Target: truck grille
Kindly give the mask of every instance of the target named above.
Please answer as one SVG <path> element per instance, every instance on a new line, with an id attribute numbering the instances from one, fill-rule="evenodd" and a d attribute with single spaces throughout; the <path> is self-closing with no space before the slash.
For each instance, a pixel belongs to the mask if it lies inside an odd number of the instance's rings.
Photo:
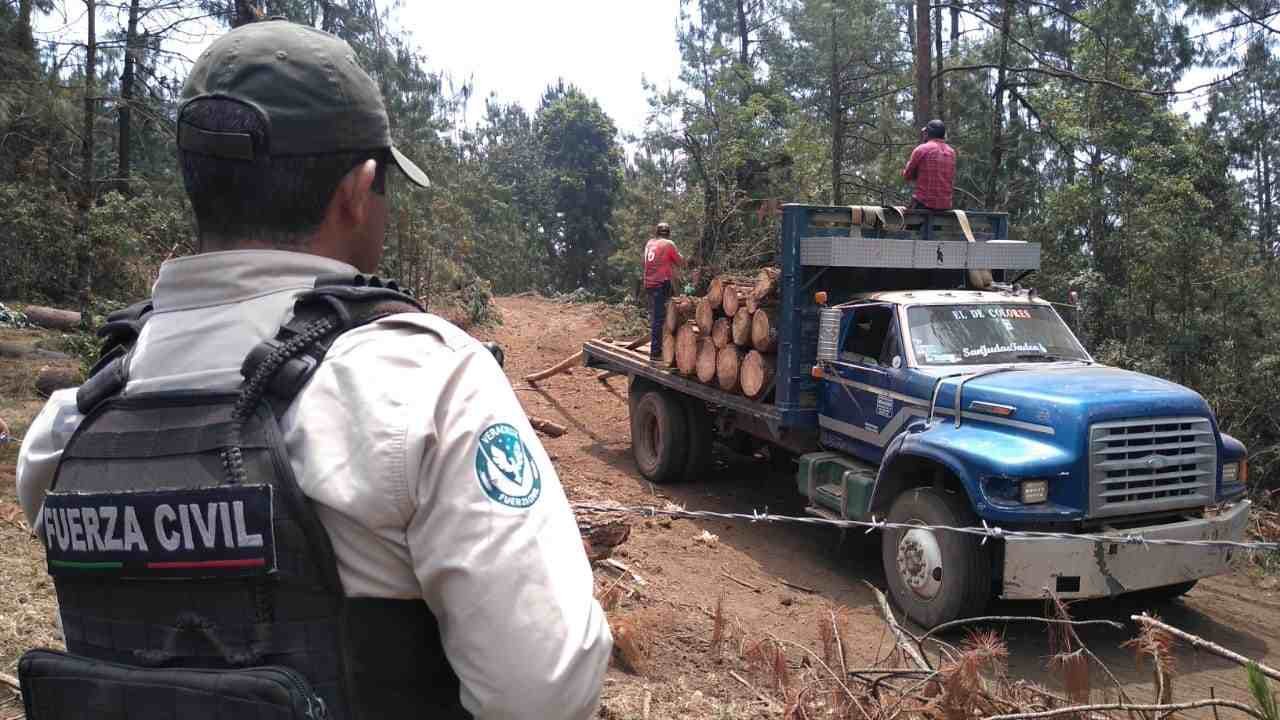
<path id="1" fill-rule="evenodd" d="M 1203 506 L 1212 500 L 1217 473 L 1217 446 L 1212 423 L 1206 418 L 1146 418 L 1098 423 L 1090 427 L 1090 517 L 1100 517 Z"/>

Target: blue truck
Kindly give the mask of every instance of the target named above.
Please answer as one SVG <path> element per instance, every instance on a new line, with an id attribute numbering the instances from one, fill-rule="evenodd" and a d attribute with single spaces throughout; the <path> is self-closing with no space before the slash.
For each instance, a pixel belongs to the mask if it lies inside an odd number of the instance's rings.
<path id="1" fill-rule="evenodd" d="M 879 520 L 921 526 L 879 532 L 885 580 L 898 607 L 925 627 L 980 613 L 990 599 L 1094 598 L 1141 592 L 1151 601 L 1181 596 L 1201 578 L 1228 571 L 1232 550 L 1221 546 L 1136 545 L 1120 541 L 1125 535 L 1184 540 L 1243 540 L 1248 517 L 1246 448 L 1219 428 L 1212 410 L 1198 393 L 1169 381 L 1096 363 L 1051 304 L 1017 282 L 1040 267 L 1039 244 L 1009 240 L 1005 214 L 980 212 L 960 214 L 791 204 L 784 206 L 778 253 L 780 266 L 776 375 L 767 395 L 754 401 L 654 364 L 643 354 L 595 339 L 584 346 L 585 364 L 628 376 L 632 446 L 640 473 L 656 483 L 695 479 L 706 470 L 713 441 L 749 438 L 797 461 L 797 485 L 812 515 L 842 520 Z M 1117 536 L 1117 543 L 1007 536 L 999 540 L 929 528 L 982 526 L 1006 529 Z"/>

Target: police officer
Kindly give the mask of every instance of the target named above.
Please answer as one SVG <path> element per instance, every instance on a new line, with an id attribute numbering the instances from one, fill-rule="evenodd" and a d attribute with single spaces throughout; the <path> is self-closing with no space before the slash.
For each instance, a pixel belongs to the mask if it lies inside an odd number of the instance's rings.
<path id="1" fill-rule="evenodd" d="M 430 698 L 430 707 L 409 707 L 402 717 L 587 718 L 596 706 L 612 643 L 571 509 L 553 467 L 495 359 L 477 342 L 439 317 L 400 311 L 339 334 L 278 420 L 287 467 L 322 525 L 349 612 L 365 612 L 359 627 L 343 626 L 346 673 L 365 671 L 366 692 L 347 695 L 351 717 L 371 717 L 369 688 L 386 697 Z M 293 317 L 295 296 L 316 286 L 318 278 L 374 272 L 382 256 L 390 166 L 424 188 L 428 177 L 392 145 L 380 93 L 344 41 L 311 28 L 274 20 L 245 25 L 219 38 L 197 59 L 184 88 L 178 116 L 181 170 L 198 225 L 200 254 L 164 262 L 154 287 L 153 306 L 130 353 L 111 370 L 123 379 L 118 395 L 135 400 L 157 392 L 237 391 L 246 355 Z M 100 550 L 129 562 L 132 545 L 113 540 L 105 524 L 108 501 L 100 501 L 93 528 L 54 505 L 50 486 L 76 482 L 129 484 L 128 473 L 94 479 L 93 452 L 73 453 L 77 427 L 95 422 L 71 389 L 55 393 L 30 427 L 19 455 L 17 485 L 26 516 L 61 558 L 84 546 L 90 529 Z M 244 527 L 243 503 L 211 502 L 203 525 L 201 503 L 150 504 L 160 542 L 195 553 L 186 566 L 225 567 L 207 553 L 228 551 L 235 535 L 261 547 L 262 535 Z M 125 586 L 107 571 L 98 594 L 58 592 L 69 651 L 110 658 L 102 643 L 127 643 L 122 637 L 95 639 L 82 618 L 111 616 L 123 626 L 170 613 L 171 608 L 122 607 Z M 132 465 L 139 477 L 165 477 L 165 456 L 203 448 L 200 434 L 160 450 L 167 428 L 151 428 L 145 463 Z M 200 639 L 180 622 L 170 646 L 119 650 L 123 654 L 178 666 L 200 664 L 183 653 Z M 424 605 L 438 626 L 417 648 L 414 634 L 398 621 Z M 306 596 L 281 594 L 263 623 L 285 615 Z M 420 676 L 420 668 L 439 660 L 453 682 Z M 272 626 L 260 649 L 283 643 L 284 628 Z M 148 520 L 137 523 L 137 549 L 152 531 Z M 282 493 L 277 486 L 270 512 L 281 512 Z M 60 568 L 110 565 L 64 561 Z M 302 554 L 315 551 L 316 542 L 293 547 Z M 280 564 L 286 539 L 274 537 Z M 136 426 L 112 437 L 138 436 Z M 211 636 L 215 622 L 195 629 Z"/>

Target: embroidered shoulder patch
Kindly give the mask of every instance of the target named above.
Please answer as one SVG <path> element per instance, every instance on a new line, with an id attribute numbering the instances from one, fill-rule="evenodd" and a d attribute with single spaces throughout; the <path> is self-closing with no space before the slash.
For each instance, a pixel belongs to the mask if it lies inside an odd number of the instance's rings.
<path id="1" fill-rule="evenodd" d="M 541 494 L 541 484 L 540 469 L 514 426 L 506 423 L 499 423 L 490 426 L 480 435 L 475 458 L 476 475 L 483 490 L 494 501 L 514 508 L 527 508 L 534 504 Z"/>

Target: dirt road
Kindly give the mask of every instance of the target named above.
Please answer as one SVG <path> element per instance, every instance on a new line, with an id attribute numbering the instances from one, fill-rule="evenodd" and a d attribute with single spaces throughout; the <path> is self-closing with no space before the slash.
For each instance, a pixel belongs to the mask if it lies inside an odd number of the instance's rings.
<path id="1" fill-rule="evenodd" d="M 771 634 L 817 649 L 822 610 L 829 602 L 849 608 L 851 645 L 857 662 L 871 664 L 883 658 L 892 646 L 865 582 L 884 587 L 875 538 L 852 532 L 843 541 L 838 531 L 804 527 L 712 522 L 639 520 L 623 550 L 623 560 L 647 581 L 642 597 L 623 605 L 623 612 L 635 608 L 666 614 L 669 633 L 658 633 L 651 685 L 684 681 L 709 697 L 740 706 L 751 694 L 723 675 L 731 662 L 716 663 L 707 652 L 713 627 L 707 613 L 723 595 L 725 608 L 756 636 Z M 580 368 L 529 388 L 519 378 L 577 351 L 583 340 L 601 333 L 605 322 L 597 308 L 554 304 L 540 298 L 509 298 L 499 301 L 506 323 L 489 334 L 507 346 L 507 368 L 528 411 L 567 425 L 571 432 L 558 439 L 544 439 L 572 500 L 605 500 L 624 503 L 676 503 L 691 508 L 741 512 L 764 508 L 780 514 L 803 515 L 803 505 L 791 475 L 771 470 L 767 464 L 720 451 L 713 471 L 702 483 L 654 488 L 639 476 L 630 456 L 625 377 L 598 382 L 593 371 Z M 1168 622 L 1268 664 L 1280 664 L 1280 601 L 1275 580 L 1244 571 L 1203 582 L 1183 600 L 1152 609 Z M 1153 696 L 1151 667 L 1122 645 L 1135 634 L 1128 616 L 1145 609 L 1130 602 L 1077 603 L 1071 610 L 1077 618 L 1108 618 L 1126 623 L 1126 631 L 1082 627 L 1080 637 L 1103 660 L 1134 700 L 1150 702 Z M 1245 673 L 1235 665 L 1181 646 L 1176 653 L 1175 699 L 1209 698 L 1211 688 L 1219 697 L 1247 698 Z M 1046 665 L 1051 653 L 1047 634 L 1038 623 L 993 624 L 1010 646 L 1010 673 L 1061 691 L 1062 682 Z M 643 681 L 615 671 L 606 704 L 630 709 Z M 1001 602 L 989 609 L 993 614 L 1034 615 L 1042 609 L 1038 603 Z M 1114 683 L 1097 667 L 1091 674 L 1094 701 L 1116 696 Z M 719 536 L 713 547 L 694 540 L 703 530 Z M 811 594 L 783 584 L 783 580 L 815 590 Z"/>
<path id="2" fill-rule="evenodd" d="M 807 527 L 635 518 L 631 537 L 615 556 L 635 573 L 622 579 L 612 568 L 600 568 L 597 580 L 601 595 L 611 588 L 623 597 L 610 616 L 647 645 L 641 674 L 611 669 L 600 716 L 608 718 L 722 718 L 781 717 L 778 695 L 743 657 L 754 644 L 773 636 L 788 643 L 791 666 L 811 663 L 806 648 L 820 654 L 820 625 L 830 619 L 830 608 L 848 611 L 849 663 L 866 667 L 885 661 L 893 646 L 865 582 L 884 587 L 874 537 Z M 702 483 L 656 488 L 638 476 L 630 455 L 625 377 L 598 382 L 594 372 L 581 368 L 530 387 L 519 378 L 576 352 L 585 339 L 603 334 L 610 313 L 600 306 L 561 304 L 534 296 L 500 299 L 503 324 L 475 334 L 505 344 L 508 372 L 527 411 L 568 426 L 567 435 L 544 439 L 571 500 L 663 505 L 668 501 L 694 509 L 804 514 L 792 474 L 771 470 L 768 464 L 720 451 L 713 469 Z M 16 446 L 0 446 L 0 577 L 7 592 L 0 596 L 0 670 L 12 674 L 22 648 L 55 642 L 54 606 L 39 543 L 29 538 L 14 504 L 13 477 Z M 1202 583 L 1184 600 L 1159 608 L 1159 615 L 1177 626 L 1272 665 L 1280 664 L 1280 604 L 1276 580 L 1243 571 Z M 1175 699 L 1217 696 L 1247 700 L 1244 671 L 1215 657 L 1180 647 L 1176 652 Z M 1008 641 L 1010 674 L 1063 692 L 1059 675 L 1045 666 L 1051 652 L 1044 628 L 1026 622 L 990 625 Z M 1151 669 L 1121 645 L 1135 634 L 1128 630 L 1086 629 L 1080 635 L 1138 702 L 1152 700 Z M 40 404 L 30 388 L 40 362 L 0 358 L 0 413 L 20 434 Z M 1095 602 L 1073 606 L 1075 617 L 1122 620 L 1141 609 L 1127 603 Z M 1115 698 L 1114 684 L 1096 667 L 1091 674 L 1092 699 Z M 713 614 L 721 603 L 728 636 L 716 652 L 712 652 Z M 991 609 L 995 614 L 1032 615 L 1040 610 L 1037 604 L 999 603 Z M 41 334 L 34 331 L 3 331 L 3 339 L 34 342 Z M 711 544 L 698 539 L 705 532 L 717 537 Z M 10 713 L 0 697 L 0 717 Z"/>

